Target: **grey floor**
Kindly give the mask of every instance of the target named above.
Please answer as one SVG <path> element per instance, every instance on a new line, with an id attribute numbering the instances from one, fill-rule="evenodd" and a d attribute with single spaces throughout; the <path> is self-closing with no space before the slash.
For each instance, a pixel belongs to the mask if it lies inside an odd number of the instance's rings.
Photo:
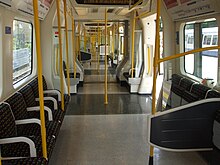
<path id="1" fill-rule="evenodd" d="M 103 91 L 104 87 L 102 83 L 95 83 L 94 78 L 99 75 L 90 74 L 87 70 L 86 81 L 87 81 L 83 88 L 80 88 L 78 94 L 71 97 L 71 100 L 62 126 L 60 132 L 52 157 L 50 161 L 50 165 L 147 165 L 148 163 L 149 152 L 148 133 L 148 116 L 150 113 L 150 100 L 149 96 L 131 95 L 128 93 L 126 88 L 120 86 L 112 80 L 108 87 L 109 95 L 109 104 L 104 106 L 104 100 Z M 163 151 L 155 148 L 154 161 L 154 165 L 206 165 L 206 163 L 196 152 L 178 153 Z M 110 75 L 109 77 L 113 77 L 115 75 Z"/>

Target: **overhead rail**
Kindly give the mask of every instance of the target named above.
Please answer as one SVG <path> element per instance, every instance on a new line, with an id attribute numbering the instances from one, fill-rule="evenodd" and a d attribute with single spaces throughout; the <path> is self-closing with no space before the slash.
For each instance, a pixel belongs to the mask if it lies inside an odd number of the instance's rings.
<path id="1" fill-rule="evenodd" d="M 44 101 L 43 86 L 42 81 L 43 83 L 42 74 L 42 58 L 41 51 L 40 34 L 40 30 L 38 14 L 38 0 L 33 0 L 34 18 L 35 29 L 36 43 L 37 61 L 38 80 L 38 87 L 40 102 L 40 110 L 41 128 L 41 133 L 42 145 L 43 157 L 46 159 L 48 159 L 47 151 L 46 136 L 45 120 L 44 111 Z"/>
<path id="2" fill-rule="evenodd" d="M 70 74 L 69 67 L 70 69 L 69 64 L 69 52 L 68 48 L 69 50 L 68 45 L 68 27 L 67 12 L 67 5 L 66 0 L 63 0 L 64 5 L 64 9 L 65 25 L 65 34 L 66 38 L 65 36 L 66 40 L 66 58 L 67 62 L 66 60 L 67 72 L 67 78 L 68 92 L 69 97 L 70 95 Z"/>
<path id="3" fill-rule="evenodd" d="M 106 46 L 107 42 L 107 8 L 105 8 L 105 103 L 103 104 L 107 105 L 108 103 L 108 96 L 107 91 L 108 93 L 107 89 L 108 85 L 107 87 L 107 44 Z"/>
<path id="4" fill-rule="evenodd" d="M 60 62 L 59 60 L 60 70 L 59 69 L 60 73 L 60 82 L 61 98 L 61 108 L 64 112 L 64 89 L 63 74 L 63 69 L 62 65 L 63 67 L 62 56 L 62 42 L 61 27 L 60 9 L 60 0 L 56 0 L 57 10 L 58 27 L 58 31 L 59 45 L 59 54 L 60 60 L 59 58 Z"/>

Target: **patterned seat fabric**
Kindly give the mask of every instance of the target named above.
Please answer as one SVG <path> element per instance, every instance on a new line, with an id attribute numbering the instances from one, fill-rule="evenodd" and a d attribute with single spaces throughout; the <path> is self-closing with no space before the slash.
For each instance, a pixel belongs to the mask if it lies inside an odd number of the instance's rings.
<path id="1" fill-rule="evenodd" d="M 31 114 L 30 116 L 27 110 L 26 104 L 24 100 L 22 95 L 20 93 L 16 93 L 13 95 L 8 99 L 6 101 L 11 107 L 11 109 L 16 120 L 27 119 L 31 118 Z M 22 132 L 26 135 L 39 135 L 41 134 L 40 127 L 39 125 L 33 124 L 27 124 L 24 126 L 22 126 L 21 131 Z M 50 136 L 57 135 L 59 131 L 60 127 L 60 125 L 58 122 L 54 121 L 47 121 L 46 124 L 47 135 Z M 29 113 L 32 114 L 34 113 Z"/>
<path id="2" fill-rule="evenodd" d="M 180 87 L 181 87 L 185 90 L 190 91 L 191 87 L 194 82 L 186 78 L 183 78 L 180 83 Z"/>
<path id="3" fill-rule="evenodd" d="M 212 90 L 208 92 L 207 97 L 208 98 L 220 98 L 220 93 L 218 91 Z"/>
<path id="4" fill-rule="evenodd" d="M 34 157 L 32 158 L 23 158 L 19 159 L 7 160 L 2 160 L 2 165 L 47 165 L 48 163 L 48 162 L 45 158 L 41 157 Z"/>
<path id="5" fill-rule="evenodd" d="M 183 95 L 182 96 L 183 99 L 188 103 L 194 102 L 200 100 L 200 98 L 196 95 L 187 91 L 184 91 Z"/>
<path id="6" fill-rule="evenodd" d="M 65 69 L 67 69 L 65 61 L 63 61 L 63 69 L 65 78 L 67 78 L 67 70 Z M 74 73 L 69 73 L 70 78 L 74 78 Z M 76 78 L 80 78 L 80 73 L 76 73 Z"/>
<path id="7" fill-rule="evenodd" d="M 35 101 L 34 93 L 33 92 L 31 86 L 27 85 L 20 90 L 19 91 L 23 96 L 24 99 L 27 106 L 28 107 L 30 107 L 39 106 L 39 102 L 37 101 Z M 61 121 L 62 123 L 64 116 L 64 112 L 59 109 L 55 111 L 54 109 L 54 105 L 53 101 L 47 100 L 45 102 L 44 100 L 44 105 L 48 107 L 52 110 L 53 114 L 53 119 L 56 121 Z M 34 112 L 29 112 L 29 117 L 39 118 L 40 114 L 39 111 L 32 111 Z M 48 119 L 47 114 L 46 112 L 45 114 L 45 118 Z"/>
<path id="8" fill-rule="evenodd" d="M 180 80 L 183 79 L 183 76 L 177 74 L 173 74 L 172 77 L 172 84 L 180 85 L 178 84 L 180 84 Z"/>
<path id="9" fill-rule="evenodd" d="M 39 97 L 38 90 L 38 79 L 36 76 L 36 78 L 28 84 L 31 86 L 35 96 L 35 98 L 38 98 Z M 44 76 L 42 77 L 43 81 L 43 88 L 45 91 L 48 90 L 46 81 L 44 77 Z M 54 98 L 58 101 L 58 96 L 55 94 L 44 94 L 44 96 L 50 96 Z M 64 99 L 65 105 L 69 103 L 69 96 L 67 97 L 68 96 L 64 96 Z M 61 109 L 61 106 L 59 106 L 59 109 Z"/>
<path id="10" fill-rule="evenodd" d="M 196 95 L 201 99 L 205 99 L 207 91 L 211 89 L 211 88 L 208 87 L 201 84 L 194 84 L 192 88 L 191 92 Z"/>
<path id="11" fill-rule="evenodd" d="M 14 117 L 10 108 L 8 104 L 2 103 L 4 104 L 0 104 L 0 122 L 1 120 L 0 129 L 0 139 L 15 137 L 19 136 L 17 132 L 19 129 L 15 124 L 15 122 Z M 29 147 L 27 143 L 19 142 L 18 143 L 2 144 L 1 147 L 1 156 L 4 157 L 26 157 L 30 156 Z M 35 146 L 37 150 L 37 154 L 38 156 L 42 156 L 41 141 L 41 137 L 39 136 L 27 136 L 27 138 L 30 138 L 35 144 Z M 47 139 L 47 143 L 48 155 L 51 155 L 53 148 L 55 144 L 55 138 L 53 137 L 48 136 Z M 19 135 L 22 136 L 24 135 Z"/>

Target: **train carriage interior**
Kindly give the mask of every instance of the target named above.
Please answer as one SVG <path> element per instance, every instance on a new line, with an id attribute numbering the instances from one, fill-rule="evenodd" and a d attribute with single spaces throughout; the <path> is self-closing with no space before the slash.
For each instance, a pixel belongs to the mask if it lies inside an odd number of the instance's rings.
<path id="1" fill-rule="evenodd" d="M 146 165 L 220 165 L 220 42 L 218 38 L 220 34 L 220 4 L 218 0 L 53 0 L 0 0 L 0 165 Z"/>

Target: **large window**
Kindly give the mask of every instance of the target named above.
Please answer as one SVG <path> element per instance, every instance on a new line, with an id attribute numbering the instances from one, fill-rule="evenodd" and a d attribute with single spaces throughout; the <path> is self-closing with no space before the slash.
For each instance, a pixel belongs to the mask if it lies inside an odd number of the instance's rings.
<path id="1" fill-rule="evenodd" d="M 186 24 L 184 30 L 184 34 L 185 38 L 184 45 L 185 51 L 193 50 L 194 49 L 215 46 L 218 44 L 218 27 L 216 21 L 211 20 L 213 21 L 208 21 L 200 23 L 196 23 Z M 192 54 L 185 56 L 184 60 L 185 72 L 193 75 L 200 78 L 212 79 L 216 82 L 217 82 L 217 78 L 218 58 L 218 51 L 216 50 L 212 50 L 208 51 L 204 51 L 196 54 Z"/>
<path id="2" fill-rule="evenodd" d="M 14 20 L 13 23 L 13 82 L 14 84 L 31 74 L 32 70 L 32 50 L 33 44 L 32 40 L 33 36 L 33 28 L 32 24 L 27 22 L 16 20 Z"/>

